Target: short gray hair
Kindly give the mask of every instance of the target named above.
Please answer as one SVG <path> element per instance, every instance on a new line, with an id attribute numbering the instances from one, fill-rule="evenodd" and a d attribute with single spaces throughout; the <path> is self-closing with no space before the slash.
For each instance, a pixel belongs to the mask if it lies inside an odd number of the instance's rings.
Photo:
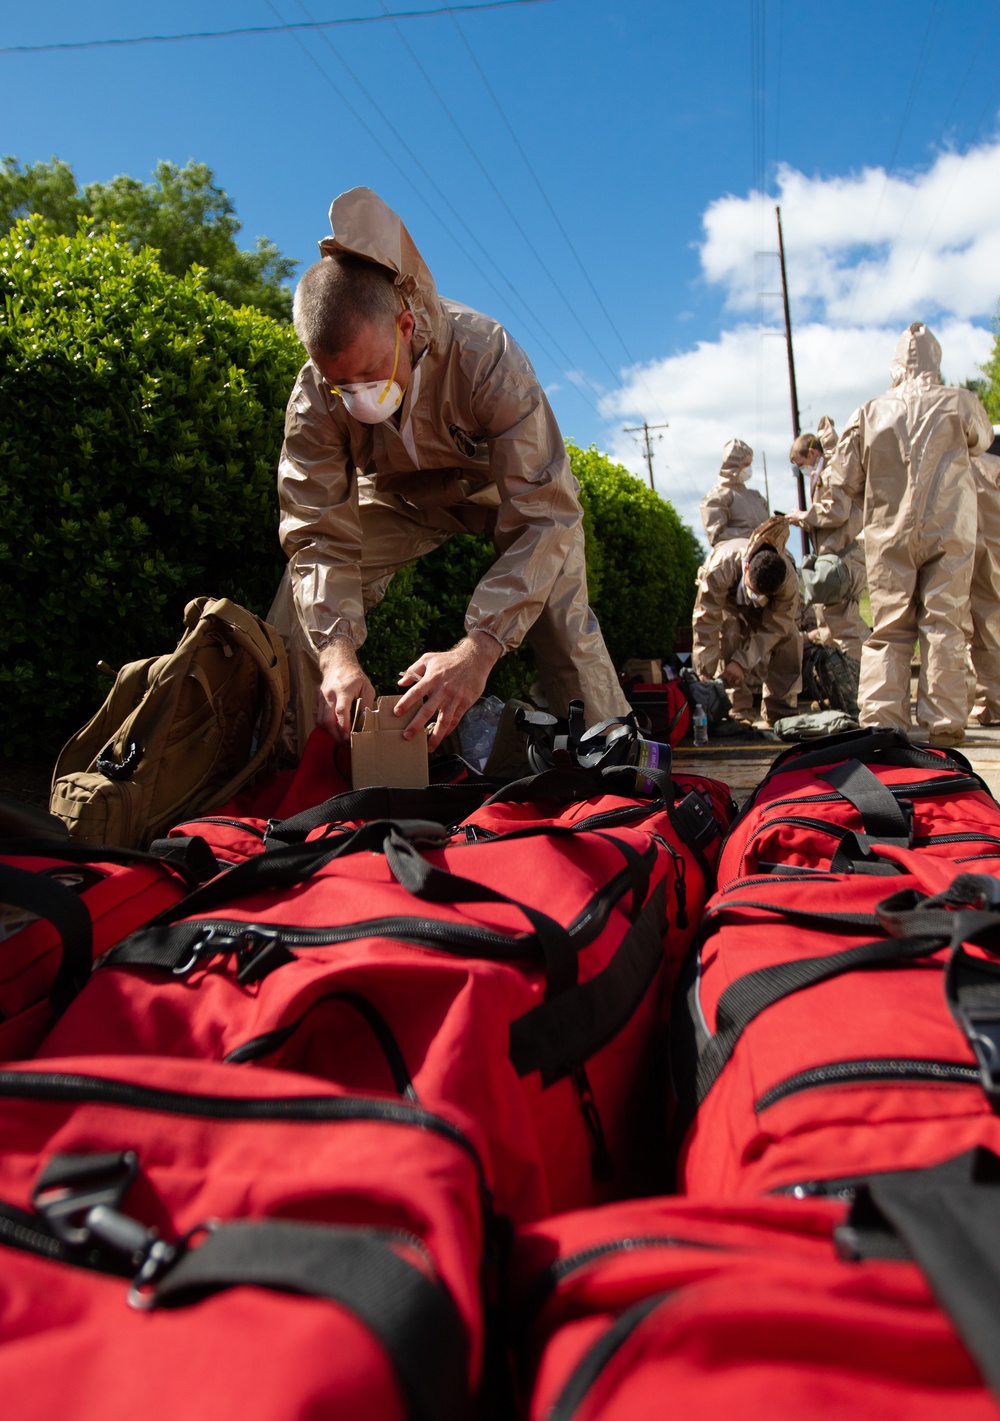
<path id="1" fill-rule="evenodd" d="M 400 310 L 400 299 L 390 270 L 371 261 L 348 255 L 322 257 L 304 273 L 294 294 L 293 320 L 296 333 L 310 356 L 336 357 L 349 348 L 365 323 L 377 326 L 392 323 Z"/>

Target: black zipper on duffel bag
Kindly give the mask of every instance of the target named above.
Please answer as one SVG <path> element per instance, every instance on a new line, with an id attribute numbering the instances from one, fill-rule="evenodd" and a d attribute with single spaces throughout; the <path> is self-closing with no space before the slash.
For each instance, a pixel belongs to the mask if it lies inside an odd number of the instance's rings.
<path id="1" fill-rule="evenodd" d="M 338 926 L 308 928 L 290 924 L 257 923 L 228 918 L 204 919 L 142 929 L 104 956 L 102 965 L 159 967 L 181 977 L 218 956 L 235 953 L 239 963 L 237 977 L 240 982 L 256 981 L 289 960 L 283 949 L 318 947 L 368 938 L 392 938 L 415 945 L 488 960 L 522 960 L 540 955 L 534 933 L 510 934 L 475 926 L 424 917 L 382 916 Z M 633 873 L 626 867 L 605 883 L 565 929 L 579 951 L 600 935 L 614 907 L 633 886 Z M 652 846 L 638 857 L 648 869 L 656 863 L 656 849 Z"/>
<path id="2" fill-rule="evenodd" d="M 459 1127 L 423 1107 L 374 1097 L 352 1096 L 231 1097 L 169 1090 L 111 1078 L 50 1072 L 0 1070 L 0 1097 L 63 1101 L 70 1103 L 97 1103 L 199 1118 L 254 1121 L 337 1122 L 368 1121 L 400 1125 L 439 1135 L 460 1147 L 475 1164 L 484 1203 L 490 1202 L 491 1194 L 477 1149 Z"/>
<path id="3" fill-rule="evenodd" d="M 949 778 L 940 776 L 932 780 L 901 784 L 884 784 L 884 788 L 895 797 L 907 799 L 915 796 L 924 797 L 934 797 L 955 793 L 963 793 L 983 789 L 981 782 L 973 776 L 956 774 Z M 844 801 L 849 802 L 838 790 L 833 790 L 808 795 L 792 796 L 775 800 L 765 806 L 759 807 L 759 813 L 763 816 L 780 807 L 799 804 Z"/>
<path id="4" fill-rule="evenodd" d="M 777 1083 L 755 1101 L 755 1112 L 759 1113 L 789 1096 L 809 1089 L 832 1085 L 911 1083 L 947 1083 L 980 1085 L 980 1073 L 975 1065 L 919 1058 L 912 1059 L 895 1057 L 834 1062 L 801 1071 Z"/>

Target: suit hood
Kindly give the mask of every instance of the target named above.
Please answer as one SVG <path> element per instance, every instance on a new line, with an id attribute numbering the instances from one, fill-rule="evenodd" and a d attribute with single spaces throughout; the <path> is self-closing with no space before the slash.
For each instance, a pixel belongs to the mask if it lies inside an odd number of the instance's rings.
<path id="1" fill-rule="evenodd" d="M 923 323 L 915 322 L 901 336 L 895 349 L 890 369 L 892 388 L 909 379 L 923 378 L 924 382 L 930 384 L 942 384 L 940 366 L 942 353 L 940 345 L 934 335 Z"/>
<path id="2" fill-rule="evenodd" d="M 372 261 L 390 270 L 415 319 L 414 347 L 418 351 L 429 345 L 444 349 L 450 337 L 450 327 L 432 276 L 401 219 L 382 199 L 369 188 L 357 187 L 337 197 L 331 204 L 329 216 L 333 235 L 322 238 L 318 246 L 323 257 L 345 253 Z"/>

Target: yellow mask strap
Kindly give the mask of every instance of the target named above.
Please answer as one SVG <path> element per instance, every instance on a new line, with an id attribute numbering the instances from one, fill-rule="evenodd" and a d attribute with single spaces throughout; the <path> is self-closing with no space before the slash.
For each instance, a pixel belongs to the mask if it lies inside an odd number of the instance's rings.
<path id="1" fill-rule="evenodd" d="M 398 367 L 398 363 L 400 347 L 400 330 L 397 317 L 395 325 L 395 339 L 394 362 L 391 374 L 383 390 L 378 399 L 377 403 L 381 405 L 387 396 L 395 378 Z"/>

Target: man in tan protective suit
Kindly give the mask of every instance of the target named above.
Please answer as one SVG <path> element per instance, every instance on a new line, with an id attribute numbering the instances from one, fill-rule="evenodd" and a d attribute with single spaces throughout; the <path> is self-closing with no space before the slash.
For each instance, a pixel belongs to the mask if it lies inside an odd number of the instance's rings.
<path id="1" fill-rule="evenodd" d="M 972 718 L 984 725 L 1000 723 L 1000 437 L 997 437 L 989 451 L 971 460 L 977 495 L 977 538 L 970 597 L 970 608 L 972 627 L 970 654 L 975 673 L 976 689 Z"/>
<path id="2" fill-rule="evenodd" d="M 718 481 L 703 498 L 700 505 L 702 519 L 710 548 L 729 539 L 749 536 L 769 515 L 766 501 L 759 492 L 746 486 L 752 475 L 753 450 L 742 439 L 734 438 L 725 445 Z"/>
<path id="3" fill-rule="evenodd" d="M 797 711 L 797 695 L 801 687 L 802 640 L 797 623 L 799 588 L 795 565 L 786 552 L 756 538 L 738 538 L 719 543 L 699 571 L 693 622 L 693 668 L 703 678 L 721 677 L 727 686 L 734 688 L 733 705 L 740 719 L 752 718 L 751 678 L 756 674 L 763 680 L 762 713 L 767 724 Z"/>
<path id="4" fill-rule="evenodd" d="M 865 553 L 857 539 L 862 527 L 861 501 L 849 498 L 842 488 L 830 486 L 829 464 L 837 444 L 836 430 L 829 416 L 819 420 L 816 433 L 803 433 L 796 438 L 790 450 L 790 463 L 810 473 L 810 501 L 808 509 L 788 513 L 789 522 L 806 529 L 812 535 L 815 551 L 820 554 L 835 554 L 846 563 L 851 577 L 850 595 L 843 602 L 832 605 L 811 604 L 818 628 L 810 639 L 835 646 L 855 662 L 860 662 L 862 646 L 868 635 L 868 628 L 860 616 L 859 600 L 866 583 Z"/>
<path id="5" fill-rule="evenodd" d="M 910 730 L 910 664 L 916 639 L 921 647 L 916 716 L 931 744 L 947 747 L 962 743 L 968 710 L 966 684 L 966 631 L 976 532 L 976 491 L 969 458 L 987 450 L 994 435 L 987 414 L 972 391 L 942 385 L 940 371 L 941 347 L 925 325 L 914 322 L 898 341 L 892 362 L 890 391 L 865 403 L 851 418 L 836 449 L 829 485 L 864 501 L 864 538 L 873 627 L 862 653 L 859 695 L 861 726 L 887 726 Z"/>
<path id="6" fill-rule="evenodd" d="M 338 740 L 348 737 L 354 700 L 371 705 L 375 693 L 357 658 L 366 635 L 365 612 L 380 600 L 396 570 L 460 532 L 487 532 L 499 554 L 471 595 L 464 638 L 450 651 L 420 654 L 398 679 L 408 690 L 397 707 L 409 736 L 434 721 L 430 749 L 440 743 L 480 694 L 498 657 L 529 638 L 552 711 L 565 715 L 570 698 L 583 699 L 588 724 L 629 711 L 587 597 L 582 516 L 576 483 L 555 419 L 527 357 L 498 322 L 438 295 L 433 279 L 399 217 L 370 189 L 356 188 L 335 199 L 329 214 L 333 235 L 320 241 L 322 259 L 305 273 L 295 295 L 295 328 L 309 355 L 289 399 L 279 472 L 280 538 L 290 563 L 269 616 L 289 645 L 299 752 L 317 720 Z"/>

